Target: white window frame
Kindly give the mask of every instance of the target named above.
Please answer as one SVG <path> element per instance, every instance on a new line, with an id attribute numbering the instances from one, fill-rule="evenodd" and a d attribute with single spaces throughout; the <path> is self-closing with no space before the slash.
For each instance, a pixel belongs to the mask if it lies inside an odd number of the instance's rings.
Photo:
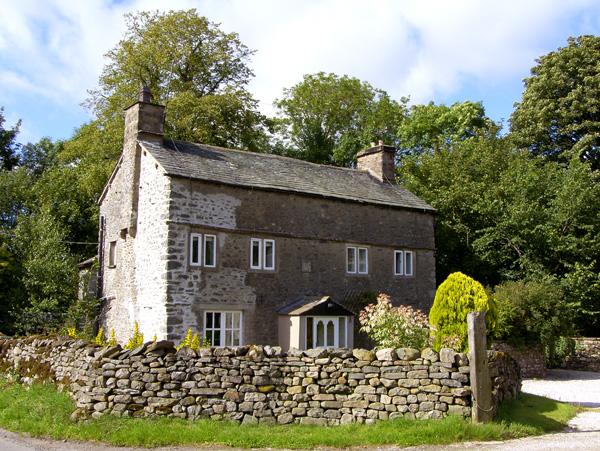
<path id="1" fill-rule="evenodd" d="M 272 271 L 275 270 L 275 240 L 271 239 L 264 239 L 263 242 L 263 257 L 262 259 L 263 269 Z M 267 246 L 269 243 L 272 247 L 272 264 L 271 266 L 267 266 Z"/>
<path id="2" fill-rule="evenodd" d="M 210 234 L 190 233 L 189 246 L 189 262 L 190 266 L 195 266 L 200 267 L 202 266 L 212 268 L 216 267 L 217 259 L 217 239 L 216 235 Z M 206 260 L 207 238 L 212 238 L 214 245 L 214 251 L 213 256 L 214 260 L 213 264 L 206 264 Z M 196 261 L 193 260 L 194 248 L 194 238 L 197 238 L 198 248 L 198 260 Z"/>
<path id="3" fill-rule="evenodd" d="M 346 246 L 346 273 L 351 274 L 356 274 L 365 275 L 369 273 L 369 269 L 368 248 L 366 247 Z M 363 271 L 360 270 L 360 257 L 361 251 L 364 251 L 365 259 L 365 270 Z M 349 271 L 349 251 L 354 255 L 354 263 Z"/>
<path id="4" fill-rule="evenodd" d="M 415 256 L 414 252 L 412 251 L 404 251 L 404 268 L 405 276 L 410 277 L 414 276 Z M 410 255 L 410 263 L 411 261 L 410 268 L 410 273 L 406 270 L 407 268 L 407 263 L 406 265 L 408 255 Z"/>
<path id="5" fill-rule="evenodd" d="M 202 246 L 202 261 L 204 266 L 213 268 L 216 267 L 217 261 L 217 240 L 216 235 L 210 234 L 205 234 L 202 241 L 203 245 Z M 213 264 L 206 264 L 206 258 L 207 242 L 209 238 L 212 239 L 213 245 L 214 246 L 213 251 Z"/>
<path id="6" fill-rule="evenodd" d="M 203 244 L 202 246 L 203 241 L 202 234 L 196 233 L 190 233 L 189 252 L 189 261 L 191 266 L 202 266 L 202 258 Z M 196 261 L 193 260 L 194 250 L 194 239 L 197 238 L 198 246 L 197 252 L 198 260 Z"/>
<path id="7" fill-rule="evenodd" d="M 327 322 L 332 321 L 334 326 L 334 344 L 330 346 L 322 346 L 329 349 L 330 347 L 337 348 L 341 347 L 343 348 L 348 347 L 349 340 L 350 316 L 340 315 L 337 316 L 307 316 L 306 319 L 307 323 L 309 318 L 312 319 L 312 335 L 313 343 L 308 343 L 308 334 L 304 332 L 304 349 L 309 349 L 309 347 L 314 347 L 317 335 L 317 326 L 319 321 L 323 322 L 325 327 L 324 331 L 325 337 L 324 335 L 325 342 L 327 334 L 326 326 Z M 340 322 L 340 318 L 344 318 L 344 333 L 345 343 L 339 343 Z"/>
<path id="8" fill-rule="evenodd" d="M 217 345 L 214 344 L 214 334 L 212 334 L 210 346 L 215 347 L 242 346 L 244 343 L 243 336 L 243 311 L 239 310 L 208 310 L 204 312 L 204 327 L 203 338 L 206 340 L 208 331 L 219 331 L 219 333 L 221 343 Z M 226 313 L 239 314 L 239 329 L 226 327 Z M 226 331 L 235 331 L 239 330 L 239 345 L 232 345 L 223 344 L 226 340 Z M 215 327 L 214 322 L 214 313 L 220 313 L 220 322 L 219 327 Z M 207 318 L 209 314 L 213 314 L 213 327 L 209 328 L 207 326 Z"/>
<path id="9" fill-rule="evenodd" d="M 393 263 L 394 267 L 394 275 L 410 277 L 414 276 L 415 255 L 414 251 L 404 250 L 394 250 L 394 259 Z M 397 255 L 402 255 L 402 263 L 399 271 L 396 264 L 397 259 Z M 410 267 L 411 271 L 407 273 L 407 266 L 406 264 L 408 255 L 410 255 L 410 259 L 411 263 Z"/>
<path id="10" fill-rule="evenodd" d="M 249 257 L 250 261 L 250 268 L 257 270 L 274 271 L 276 267 L 276 244 L 274 239 L 269 239 L 251 238 L 250 243 L 250 253 Z M 269 243 L 272 247 L 272 266 L 267 266 L 266 261 L 266 250 Z M 255 265 L 253 260 L 253 255 L 255 244 L 257 244 L 258 254 L 258 265 Z"/>
<path id="11" fill-rule="evenodd" d="M 358 265 L 357 248 L 355 247 L 347 246 L 346 249 L 346 272 L 349 274 L 356 274 Z M 352 254 L 353 256 L 353 262 L 352 266 L 350 266 L 350 262 L 349 255 Z"/>

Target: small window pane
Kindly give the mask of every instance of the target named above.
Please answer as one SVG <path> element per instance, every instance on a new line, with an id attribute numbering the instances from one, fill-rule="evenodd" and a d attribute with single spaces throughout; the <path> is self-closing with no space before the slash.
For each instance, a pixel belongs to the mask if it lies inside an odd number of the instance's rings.
<path id="1" fill-rule="evenodd" d="M 219 330 L 214 330 L 213 333 L 213 346 L 222 346 L 221 339 L 221 331 Z"/>
<path id="2" fill-rule="evenodd" d="M 315 347 L 313 339 L 313 328 L 314 320 L 311 316 L 306 319 L 306 347 L 310 349 Z"/>
<path id="3" fill-rule="evenodd" d="M 264 269 L 274 269 L 274 241 L 270 240 L 265 240 L 264 243 Z"/>
<path id="4" fill-rule="evenodd" d="M 111 241 L 109 244 L 109 266 L 115 266 L 116 264 L 116 241 Z"/>
<path id="5" fill-rule="evenodd" d="M 352 247 L 348 247 L 347 250 L 347 272 L 350 273 L 355 273 L 356 271 L 356 248 Z"/>
<path id="6" fill-rule="evenodd" d="M 404 255 L 402 251 L 395 251 L 395 267 L 394 271 L 396 275 L 403 275 L 404 270 L 403 269 L 404 266 L 403 261 L 403 255 Z"/>
<path id="7" fill-rule="evenodd" d="M 234 312 L 233 315 L 233 328 L 238 329 L 240 328 L 240 318 L 241 314 L 238 312 Z"/>
<path id="8" fill-rule="evenodd" d="M 216 237 L 212 235 L 205 235 L 204 250 L 204 266 L 214 267 L 216 263 Z"/>
<path id="9" fill-rule="evenodd" d="M 251 267 L 254 268 L 260 268 L 261 264 L 260 253 L 260 241 L 258 240 L 252 240 L 251 245 Z"/>
<path id="10" fill-rule="evenodd" d="M 232 346 L 233 340 L 233 334 L 231 330 L 226 330 L 225 333 L 225 341 L 224 345 L 227 346 Z"/>
<path id="11" fill-rule="evenodd" d="M 358 272 L 364 274 L 368 273 L 368 266 L 367 249 L 365 248 L 359 248 L 358 251 Z"/>
<path id="12" fill-rule="evenodd" d="M 233 340 L 232 345 L 235 346 L 239 346 L 240 344 L 240 331 L 238 330 L 234 330 L 233 333 Z"/>
<path id="13" fill-rule="evenodd" d="M 409 251 L 408 251 L 406 252 L 405 253 L 405 275 L 410 276 L 414 275 L 413 274 L 413 252 Z"/>
<path id="14" fill-rule="evenodd" d="M 339 317 L 339 346 L 342 347 L 347 347 L 346 340 L 346 317 Z"/>
<path id="15" fill-rule="evenodd" d="M 320 347 L 324 346 L 325 334 L 323 321 L 318 321 L 316 327 L 316 347 Z"/>
<path id="16" fill-rule="evenodd" d="M 335 321 L 331 320 L 327 322 L 327 343 L 326 345 L 331 347 L 335 345 L 335 329 L 334 322 Z"/>
<path id="17" fill-rule="evenodd" d="M 226 312 L 225 315 L 225 328 L 230 329 L 232 328 L 233 324 L 232 325 L 233 320 L 233 316 L 232 312 Z"/>
<path id="18" fill-rule="evenodd" d="M 214 345 L 213 338 L 213 334 L 212 330 L 207 330 L 205 333 L 206 340 L 210 343 L 211 347 L 212 346 Z"/>
<path id="19" fill-rule="evenodd" d="M 190 264 L 200 265 L 200 259 L 201 239 L 201 235 L 197 234 L 191 234 L 190 245 Z"/>

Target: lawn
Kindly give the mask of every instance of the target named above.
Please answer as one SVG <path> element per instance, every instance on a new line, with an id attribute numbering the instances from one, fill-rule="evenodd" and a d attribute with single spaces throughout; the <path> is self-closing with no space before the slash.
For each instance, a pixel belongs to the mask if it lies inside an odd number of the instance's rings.
<path id="1" fill-rule="evenodd" d="M 100 441 L 114 445 L 152 447 L 170 445 L 226 445 L 240 447 L 259 447 L 311 448 L 319 446 L 342 447 L 376 445 L 412 446 L 426 444 L 445 444 L 463 441 L 501 440 L 545 433 L 563 429 L 566 422 L 578 412 L 575 407 L 540 397 L 523 394 L 520 399 L 503 406 L 497 421 L 483 425 L 475 425 L 456 417 L 449 417 L 443 420 L 398 420 L 379 422 L 374 425 L 353 425 L 329 427 L 290 425 L 277 427 L 256 425 L 242 426 L 232 423 L 207 420 L 191 421 L 168 418 L 146 419 L 119 418 L 107 416 L 100 419 L 77 423 L 70 420 L 70 414 L 75 408 L 68 394 L 57 391 L 53 384 L 37 384 L 28 388 L 18 384 L 9 384 L 0 375 L 0 427 L 8 430 L 57 439 L 84 440 Z"/>

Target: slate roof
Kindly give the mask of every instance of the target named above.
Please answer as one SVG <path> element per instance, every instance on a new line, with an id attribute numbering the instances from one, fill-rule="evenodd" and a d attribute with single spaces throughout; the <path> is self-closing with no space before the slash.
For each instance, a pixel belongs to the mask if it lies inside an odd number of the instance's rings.
<path id="1" fill-rule="evenodd" d="M 305 314 L 325 303 L 330 302 L 342 309 L 349 315 L 353 314 L 353 313 L 340 304 L 331 299 L 330 296 L 307 296 L 284 306 L 278 309 L 276 313 L 283 315 L 288 315 L 292 316 Z"/>
<path id="2" fill-rule="evenodd" d="M 348 200 L 358 202 L 430 211 L 435 211 L 430 205 L 402 187 L 394 184 L 380 182 L 365 171 L 317 164 L 282 156 L 229 149 L 206 145 L 165 139 L 163 143 L 142 140 L 141 145 L 157 159 L 168 175 L 241 186 L 284 191 Z"/>

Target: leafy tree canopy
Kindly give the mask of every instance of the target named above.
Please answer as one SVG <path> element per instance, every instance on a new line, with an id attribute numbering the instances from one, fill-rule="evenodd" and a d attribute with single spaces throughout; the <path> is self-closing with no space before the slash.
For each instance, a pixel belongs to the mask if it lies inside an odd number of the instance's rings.
<path id="1" fill-rule="evenodd" d="M 251 56 L 254 52 L 243 44 L 236 33 L 225 33 L 218 26 L 192 9 L 187 11 L 153 12 L 143 12 L 126 15 L 127 31 L 123 39 L 104 56 L 108 59 L 99 80 L 99 87 L 91 92 L 87 104 L 92 107 L 103 126 L 110 120 L 121 121 L 121 111 L 136 100 L 141 85 L 146 85 L 151 89 L 155 102 L 167 105 L 165 129 L 168 136 L 217 145 L 259 150 L 266 145 L 264 130 L 267 124 L 265 119 L 257 110 L 257 103 L 245 88 L 253 75 L 248 65 Z M 112 123 L 108 128 L 116 128 Z"/>
<path id="2" fill-rule="evenodd" d="M 442 104 L 436 105 L 432 102 L 426 105 L 415 105 L 410 108 L 409 116 L 400 124 L 398 131 L 401 146 L 406 153 L 438 152 L 443 148 L 447 148 L 458 142 L 485 132 L 494 135 L 498 132 L 499 128 L 493 121 L 486 116 L 483 105 L 479 102 L 466 101 L 448 106 Z"/>
<path id="3" fill-rule="evenodd" d="M 346 166 L 353 162 L 357 152 L 366 147 L 373 141 L 384 140 L 387 144 L 398 145 L 398 138 L 396 132 L 397 126 L 404 119 L 407 99 L 402 99 L 398 102 L 391 99 L 385 91 L 373 88 L 370 84 L 351 77 L 320 72 L 315 74 L 305 75 L 303 81 L 284 91 L 284 96 L 274 102 L 281 118 L 282 132 L 292 145 L 286 152 L 291 156 L 318 163 L 332 164 Z"/>
<path id="4" fill-rule="evenodd" d="M 20 146 L 16 142 L 16 137 L 19 131 L 20 121 L 11 128 L 6 130 L 5 126 L 4 109 L 0 106 L 0 169 L 9 170 L 18 165 L 19 161 L 18 151 Z"/>
<path id="5" fill-rule="evenodd" d="M 568 39 L 568 45 L 539 58 L 536 66 L 532 68 L 530 77 L 524 80 L 525 89 L 520 103 L 516 104 L 510 121 L 512 137 L 518 145 L 528 149 L 535 154 L 540 155 L 556 160 L 567 161 L 571 155 L 576 155 L 583 160 L 590 162 L 595 169 L 600 169 L 600 37 L 586 35 Z"/>

